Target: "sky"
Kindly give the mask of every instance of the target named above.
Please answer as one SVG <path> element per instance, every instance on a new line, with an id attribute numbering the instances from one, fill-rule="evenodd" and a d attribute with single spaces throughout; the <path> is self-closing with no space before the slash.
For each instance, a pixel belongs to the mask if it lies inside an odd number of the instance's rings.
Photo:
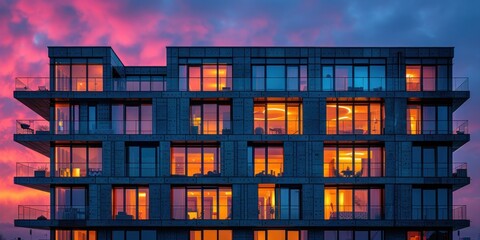
<path id="1" fill-rule="evenodd" d="M 471 99 L 454 113 L 454 119 L 461 120 L 468 119 L 471 141 L 454 153 L 454 162 L 467 162 L 472 184 L 455 192 L 454 205 L 467 204 L 468 217 L 472 220 L 470 228 L 461 231 L 461 235 L 476 238 L 480 233 L 480 178 L 480 160 L 480 112 L 477 108 L 480 99 L 480 0 L 410 0 L 388 1 L 382 0 L 290 1 L 268 0 L 216 1 L 210 0 L 192 1 L 154 1 L 120 0 L 116 1 L 80 0 L 67 1 L 63 0 L 0 0 L 0 58 L 3 63 L 0 68 L 0 157 L 0 233 L 10 239 L 17 236 L 27 236 L 28 229 L 12 229 L 13 220 L 17 215 L 17 205 L 48 204 L 48 194 L 12 184 L 17 162 L 48 161 L 45 157 L 24 147 L 13 141 L 16 119 L 40 119 L 37 115 L 13 98 L 15 77 L 30 76 L 48 76 L 48 63 L 47 46 L 76 46 L 103 45 L 112 46 L 125 65 L 166 65 L 166 46 L 259 46 L 442 46 L 455 47 L 454 77 L 469 77 Z"/>

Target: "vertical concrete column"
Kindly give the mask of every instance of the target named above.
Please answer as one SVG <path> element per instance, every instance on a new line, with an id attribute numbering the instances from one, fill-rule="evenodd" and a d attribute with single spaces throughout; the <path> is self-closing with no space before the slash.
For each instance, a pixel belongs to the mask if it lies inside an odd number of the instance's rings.
<path id="1" fill-rule="evenodd" d="M 318 99 L 314 98 L 304 98 L 303 101 L 303 134 L 307 135 L 310 134 L 320 134 L 320 129 L 322 128 L 321 119 L 320 117 L 323 110 L 321 108 Z"/>
<path id="2" fill-rule="evenodd" d="M 126 169 L 125 152 L 125 142 L 121 141 L 118 141 L 114 142 L 114 151 L 113 149 L 114 155 L 114 162 L 113 166 L 114 170 L 114 176 L 125 176 Z"/>
<path id="3" fill-rule="evenodd" d="M 248 167 L 248 159 L 247 142 L 245 141 L 239 141 L 233 144 L 237 146 L 234 150 L 235 155 L 234 156 L 234 164 L 236 164 L 235 169 L 235 175 L 240 177 L 243 176 L 247 176 L 252 173 L 250 173 Z"/>
<path id="4" fill-rule="evenodd" d="M 161 219 L 161 208 L 164 208 L 166 204 L 162 202 L 161 195 L 161 184 L 150 184 L 149 187 L 149 219 L 155 220 L 160 219 Z"/>
<path id="5" fill-rule="evenodd" d="M 385 142 L 385 176 L 390 177 L 396 176 L 396 172 L 397 160 L 396 143 L 394 142 Z"/>
<path id="6" fill-rule="evenodd" d="M 220 165 L 220 171 L 222 176 L 234 176 L 234 166 L 235 162 L 234 155 L 235 157 L 234 150 L 234 143 L 232 142 L 221 142 L 221 146 L 220 148 L 221 152 L 220 154 L 221 158 Z"/>
<path id="7" fill-rule="evenodd" d="M 258 185 L 256 184 L 245 184 L 245 190 L 246 194 L 244 199 L 247 204 L 247 207 L 244 212 L 246 213 L 245 219 L 258 219 Z"/>
<path id="8" fill-rule="evenodd" d="M 396 144 L 396 148 L 397 150 L 395 154 L 396 156 L 396 162 L 395 160 L 397 172 L 395 176 L 406 177 L 412 176 L 412 161 L 411 157 L 412 143 L 410 142 L 397 142 Z M 391 162 L 393 161 L 388 161 Z"/>
<path id="9" fill-rule="evenodd" d="M 232 101 L 232 129 L 234 134 L 244 134 L 244 123 L 246 120 L 244 117 L 244 110 L 245 112 L 243 99 L 235 98 Z"/>
<path id="10" fill-rule="evenodd" d="M 168 98 L 167 103 L 167 123 L 168 121 L 167 128 L 167 134 L 177 134 L 177 128 L 179 123 L 177 120 L 177 111 L 178 100 L 174 98 Z"/>
<path id="11" fill-rule="evenodd" d="M 294 143 L 292 142 L 285 142 L 283 143 L 284 151 L 284 157 L 283 172 L 283 176 L 287 177 L 291 177 L 294 176 L 295 172 L 295 166 L 294 161 L 296 161 L 297 160 L 294 152 Z"/>
<path id="12" fill-rule="evenodd" d="M 398 195 L 396 195 L 395 189 L 395 185 L 393 184 L 386 184 L 385 187 L 384 192 L 385 198 L 384 196 L 385 202 L 384 210 L 385 214 L 385 218 L 386 220 L 390 220 L 395 219 L 395 215 L 397 206 L 395 199 L 396 199 L 396 196 L 399 197 Z"/>
<path id="13" fill-rule="evenodd" d="M 323 166 L 324 160 L 324 146 L 323 142 L 309 142 L 310 146 L 310 151 L 307 155 L 308 158 L 310 158 L 311 166 L 306 166 L 309 168 L 311 167 L 312 171 L 312 176 L 317 177 L 323 176 L 323 172 L 324 164 Z"/>
<path id="14" fill-rule="evenodd" d="M 100 205 L 99 209 L 103 209 L 100 213 L 100 218 L 101 220 L 105 220 L 112 219 L 112 185 L 108 184 L 102 184 L 100 185 L 99 186 L 99 191 Z"/>
<path id="15" fill-rule="evenodd" d="M 95 184 L 89 184 L 88 187 L 88 202 L 87 219 L 99 219 L 100 216 L 99 211 L 100 200 L 99 197 L 99 185 Z"/>
<path id="16" fill-rule="evenodd" d="M 182 98 L 176 101 L 179 103 L 178 110 L 179 117 L 177 120 L 179 119 L 178 124 L 177 122 L 178 129 L 177 133 L 184 134 L 189 134 L 190 132 L 190 118 L 189 113 L 190 115 L 190 99 L 186 98 Z"/>
<path id="17" fill-rule="evenodd" d="M 313 187 L 313 218 L 316 220 L 323 220 L 324 218 L 324 204 L 325 206 L 324 199 L 324 190 L 325 186 L 320 184 L 314 184 Z"/>
<path id="18" fill-rule="evenodd" d="M 326 103 L 326 98 L 319 98 L 318 101 L 318 121 L 315 123 L 319 126 L 318 133 L 319 134 L 326 134 L 326 107 L 327 101 Z"/>
<path id="19" fill-rule="evenodd" d="M 296 147 L 295 149 L 294 164 L 294 168 L 296 171 L 293 176 L 300 177 L 306 177 L 306 167 L 307 157 L 306 153 L 307 147 L 307 142 L 302 141 L 295 143 Z"/>
<path id="20" fill-rule="evenodd" d="M 154 110 L 154 114 L 153 118 L 155 123 L 155 129 L 154 133 L 159 134 L 166 134 L 168 131 L 167 127 L 168 115 L 168 103 L 167 99 L 161 98 L 155 98 L 157 103 L 153 106 L 152 106 Z"/>
<path id="21" fill-rule="evenodd" d="M 165 220 L 171 219 L 171 205 L 173 204 L 171 201 L 171 185 L 167 184 L 160 184 L 155 187 L 156 188 L 158 192 L 159 204 L 160 204 L 159 211 L 159 215 L 160 219 Z"/>
<path id="22" fill-rule="evenodd" d="M 170 159 L 170 142 L 160 142 L 159 145 L 159 176 L 165 177 L 166 176 L 170 176 L 170 170 L 171 166 Z"/>
<path id="23" fill-rule="evenodd" d="M 305 184 L 302 186 L 301 199 L 301 216 L 303 220 L 310 220 L 314 219 L 314 204 L 312 204 L 312 203 L 314 199 L 314 185 L 312 184 Z"/>
<path id="24" fill-rule="evenodd" d="M 112 163 L 112 154 L 113 156 L 112 147 L 112 142 L 108 141 L 102 141 L 102 160 L 101 158 L 102 164 L 102 176 L 111 176 L 113 172 Z"/>

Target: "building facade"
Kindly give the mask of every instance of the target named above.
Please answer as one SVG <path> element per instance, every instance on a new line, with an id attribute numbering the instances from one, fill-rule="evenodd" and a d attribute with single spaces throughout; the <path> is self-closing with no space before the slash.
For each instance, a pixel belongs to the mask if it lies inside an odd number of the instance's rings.
<path id="1" fill-rule="evenodd" d="M 454 163 L 453 152 L 469 141 L 468 121 L 452 119 L 453 113 L 469 98 L 468 79 L 452 77 L 453 47 L 416 48 L 275 47 L 167 47 L 167 66 L 125 66 L 110 47 L 49 47 L 50 76 L 43 78 L 16 78 L 15 98 L 40 115 L 42 120 L 17 120 L 15 141 L 48 157 L 46 162 L 18 162 L 14 183 L 50 193 L 49 206 L 19 206 L 15 226 L 50 230 L 51 239 L 99 240 L 108 239 L 245 240 L 382 239 L 452 239 L 455 230 L 469 226 L 465 206 L 453 205 L 453 192 L 469 183 L 466 164 Z"/>

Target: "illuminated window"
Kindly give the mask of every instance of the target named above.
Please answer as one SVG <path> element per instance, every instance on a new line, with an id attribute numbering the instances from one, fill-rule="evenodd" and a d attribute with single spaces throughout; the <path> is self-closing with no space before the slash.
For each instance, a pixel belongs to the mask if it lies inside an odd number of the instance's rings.
<path id="1" fill-rule="evenodd" d="M 55 91 L 103 91 L 103 67 L 101 59 L 55 59 Z"/>
<path id="2" fill-rule="evenodd" d="M 276 144 L 265 144 L 267 145 L 259 144 L 251 144 L 253 145 L 248 147 L 248 154 L 249 172 L 253 172 L 253 176 L 272 176 L 279 177 L 283 175 L 283 168 L 284 155 L 283 146 Z"/>
<path id="3" fill-rule="evenodd" d="M 368 146 L 343 146 L 339 147 L 335 146 L 326 146 L 324 149 L 324 177 L 379 177 L 384 176 L 384 150 L 382 147 Z"/>
<path id="4" fill-rule="evenodd" d="M 273 101 L 276 99 L 267 99 L 266 102 L 255 101 L 254 106 L 254 134 L 302 134 L 303 123 L 302 116 L 303 115 L 302 108 L 302 104 L 298 102 Z"/>
<path id="5" fill-rule="evenodd" d="M 411 105 L 407 105 L 407 134 L 448 134 L 452 133 L 451 126 L 451 122 L 449 119 L 449 107 L 447 106 L 423 105 L 413 104 Z"/>
<path id="6" fill-rule="evenodd" d="M 58 144 L 55 148 L 55 177 L 75 177 L 98 176 L 102 176 L 102 149 L 100 145 L 87 145 L 89 146 L 81 145 L 69 145 L 63 146 Z"/>
<path id="7" fill-rule="evenodd" d="M 383 104 L 379 103 L 343 103 L 339 102 L 337 103 L 327 103 L 327 108 L 326 121 L 327 134 L 382 134 L 384 130 L 384 111 Z"/>
<path id="8" fill-rule="evenodd" d="M 232 191 L 231 187 L 199 186 L 188 186 L 186 187 L 172 187 L 171 198 L 172 219 L 186 219 L 190 220 L 201 219 L 232 219 Z"/>
<path id="9" fill-rule="evenodd" d="M 192 230 L 191 229 L 189 237 L 190 236 L 189 240 L 232 240 L 232 230 Z"/>
<path id="10" fill-rule="evenodd" d="M 255 230 L 254 233 L 254 240 L 307 240 L 308 238 L 308 234 L 307 230 L 285 230 L 277 229 L 275 230 Z"/>
<path id="11" fill-rule="evenodd" d="M 384 65 L 322 65 L 322 90 L 325 91 L 385 91 L 386 89 L 385 83 L 386 73 Z"/>
<path id="12" fill-rule="evenodd" d="M 112 197 L 113 219 L 124 220 L 132 220 L 136 219 L 141 220 L 145 220 L 149 219 L 149 191 L 148 187 L 114 187 L 113 190 Z"/>
<path id="13" fill-rule="evenodd" d="M 300 192 L 301 192 L 299 187 L 287 187 L 275 186 L 275 184 L 260 184 L 258 187 L 258 204 L 259 212 L 258 219 L 268 220 L 269 219 L 300 219 Z"/>
<path id="14" fill-rule="evenodd" d="M 232 65 L 222 64 L 217 64 L 189 65 L 179 65 L 179 91 L 228 91 L 232 90 Z"/>
<path id="15" fill-rule="evenodd" d="M 55 230 L 55 240 L 95 240 L 97 239 L 97 235 L 96 231 L 92 230 Z"/>
<path id="16" fill-rule="evenodd" d="M 255 91 L 286 91 L 307 91 L 307 65 L 262 65 L 260 66 L 252 66 L 252 89 Z"/>
<path id="17" fill-rule="evenodd" d="M 412 188 L 412 219 L 417 219 L 444 220 L 452 218 L 450 214 L 452 210 L 452 206 L 448 196 L 452 194 L 450 190 L 445 188 Z"/>
<path id="18" fill-rule="evenodd" d="M 83 219 L 83 220 L 87 219 L 87 190 L 83 187 L 55 187 L 55 219 L 64 220 L 70 220 Z"/>
<path id="19" fill-rule="evenodd" d="M 449 80 L 447 76 L 447 66 L 443 65 L 435 66 L 409 65 L 411 66 L 406 66 L 406 90 L 409 91 L 438 91 L 436 90 L 444 91 L 448 90 L 448 85 Z"/>
<path id="20" fill-rule="evenodd" d="M 383 235 L 383 231 L 353 231 L 343 230 L 339 231 L 333 230 L 326 230 L 328 231 L 324 231 L 324 239 L 333 240 L 342 240 L 346 239 L 353 240 L 382 240 L 384 239 Z"/>
<path id="21" fill-rule="evenodd" d="M 183 145 L 173 145 L 171 149 L 171 174 L 174 175 L 199 176 L 220 176 L 220 164 L 221 160 L 220 155 L 220 148 L 218 143 L 204 143 L 195 145 L 189 144 L 187 146 Z"/>
<path id="22" fill-rule="evenodd" d="M 452 233 L 449 231 L 445 230 L 441 231 L 436 231 L 432 230 L 430 231 L 408 231 L 407 236 L 407 240 L 416 240 L 433 239 L 444 240 L 451 239 Z"/>
<path id="23" fill-rule="evenodd" d="M 195 134 L 231 134 L 231 123 L 231 103 L 227 101 L 218 101 L 196 102 L 195 101 L 191 103 L 190 112 L 190 133 Z"/>
<path id="24" fill-rule="evenodd" d="M 151 177 L 156 176 L 157 162 L 157 148 L 156 144 L 146 143 L 141 144 L 143 145 L 130 145 L 126 147 L 127 153 L 127 176 L 134 177 Z"/>
<path id="25" fill-rule="evenodd" d="M 325 193 L 324 197 L 325 207 L 325 220 L 352 219 L 383 219 L 383 189 L 371 188 L 347 188 L 325 187 Z"/>

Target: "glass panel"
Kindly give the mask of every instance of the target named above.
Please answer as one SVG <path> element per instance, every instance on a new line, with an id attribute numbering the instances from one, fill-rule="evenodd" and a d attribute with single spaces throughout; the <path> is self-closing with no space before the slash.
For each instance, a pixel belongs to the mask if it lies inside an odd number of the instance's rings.
<path id="1" fill-rule="evenodd" d="M 186 173 L 186 163 L 185 148 L 183 147 L 174 147 L 172 148 L 171 149 L 171 174 L 174 175 L 185 175 Z"/>
<path id="2" fill-rule="evenodd" d="M 55 176 L 60 177 L 70 177 L 71 175 L 71 167 L 70 160 L 71 148 L 69 147 L 55 147 L 56 151 L 55 150 L 56 157 L 55 155 L 56 163 L 56 172 Z"/>
<path id="3" fill-rule="evenodd" d="M 73 240 L 86 240 L 87 238 L 87 231 L 85 230 L 73 230 Z"/>
<path id="4" fill-rule="evenodd" d="M 409 91 L 420 91 L 420 76 L 421 78 L 420 66 L 406 66 L 406 90 Z"/>
<path id="5" fill-rule="evenodd" d="M 333 67 L 331 66 L 323 66 L 322 69 L 322 87 L 323 91 L 333 91 Z"/>
<path id="6" fill-rule="evenodd" d="M 203 169 L 202 173 L 206 175 L 215 175 L 219 173 L 218 164 L 218 155 L 217 157 L 218 148 L 214 147 L 206 147 L 202 150 L 204 150 L 203 157 Z"/>
<path id="7" fill-rule="evenodd" d="M 172 201 L 171 199 L 172 205 L 172 218 L 175 219 L 185 219 L 186 213 L 185 200 L 186 196 L 185 189 L 183 188 L 177 188 L 173 187 L 172 190 Z"/>
<path id="8" fill-rule="evenodd" d="M 363 239 L 367 240 L 368 238 L 368 236 L 369 232 L 367 231 L 354 231 L 355 235 L 355 239 Z"/>
<path id="9" fill-rule="evenodd" d="M 283 147 L 269 147 L 268 150 L 268 156 L 267 171 L 267 175 L 276 176 L 282 176 L 283 174 Z"/>
<path id="10" fill-rule="evenodd" d="M 188 154 L 187 159 L 187 176 L 197 176 L 202 174 L 202 149 L 199 147 L 190 147 L 186 149 Z"/>
<path id="11" fill-rule="evenodd" d="M 58 91 L 70 91 L 70 76 L 71 78 L 70 71 L 70 64 L 56 64 L 55 67 L 55 90 Z"/>
<path id="12" fill-rule="evenodd" d="M 97 238 L 96 231 L 95 231 L 92 230 L 88 231 L 88 240 L 96 240 Z"/>
<path id="13" fill-rule="evenodd" d="M 349 189 L 339 189 L 338 192 L 338 206 L 339 216 L 338 214 L 339 219 L 353 219 L 353 194 L 353 190 Z"/>
<path id="14" fill-rule="evenodd" d="M 202 195 L 201 189 L 187 189 L 187 215 L 188 219 L 202 219 Z"/>
<path id="15" fill-rule="evenodd" d="M 203 194 L 203 219 L 218 219 L 218 210 L 217 193 L 217 189 L 204 189 Z"/>
<path id="16" fill-rule="evenodd" d="M 423 176 L 427 177 L 431 177 L 435 176 L 435 148 L 423 148 Z"/>
<path id="17" fill-rule="evenodd" d="M 385 81 L 385 75 L 386 77 L 385 70 L 385 66 L 370 66 L 370 91 L 384 91 L 386 90 Z"/>
<path id="18" fill-rule="evenodd" d="M 297 240 L 301 239 L 299 237 L 299 231 L 287 231 L 287 240 Z"/>
<path id="19" fill-rule="evenodd" d="M 416 188 L 412 189 L 412 219 L 422 219 L 422 210 L 421 205 L 422 207 L 421 194 L 421 189 L 417 189 Z"/>
<path id="20" fill-rule="evenodd" d="M 337 163 L 337 158 L 336 154 L 337 152 L 335 147 L 325 147 L 324 150 L 324 177 L 338 177 L 339 173 Z"/>
<path id="21" fill-rule="evenodd" d="M 364 189 L 356 189 L 354 192 L 354 219 L 367 219 L 369 218 L 368 213 L 368 190 Z"/>
<path id="22" fill-rule="evenodd" d="M 266 117 L 266 108 L 264 104 L 258 104 L 254 105 L 254 134 L 263 134 L 265 133 Z"/>
<path id="23" fill-rule="evenodd" d="M 68 187 L 56 187 L 55 190 L 55 204 L 56 208 L 55 210 L 57 219 L 63 219 L 64 217 L 65 209 L 67 206 L 70 207 L 72 203 L 71 194 L 71 189 Z"/>
<path id="24" fill-rule="evenodd" d="M 261 184 L 258 188 L 258 204 L 259 212 L 258 219 L 275 219 L 275 210 L 276 204 L 275 193 L 275 189 L 273 184 Z"/>
<path id="25" fill-rule="evenodd" d="M 128 172 L 129 176 L 134 177 L 138 177 L 140 174 L 140 148 L 137 146 L 131 146 L 129 147 L 128 148 Z"/>
<path id="26" fill-rule="evenodd" d="M 333 240 L 337 240 L 337 231 L 324 231 L 324 239 Z"/>
<path id="27" fill-rule="evenodd" d="M 96 106 L 89 106 L 88 109 L 88 125 L 89 133 L 95 133 L 96 131 Z"/>
<path id="28" fill-rule="evenodd" d="M 449 167 L 448 160 L 450 155 L 449 154 L 448 147 L 444 146 L 438 146 L 437 149 L 437 176 L 443 177 L 448 176 L 448 165 Z"/>
<path id="29" fill-rule="evenodd" d="M 278 104 L 276 103 L 268 103 L 267 106 L 267 125 L 268 133 L 271 134 L 285 134 L 285 113 L 286 115 L 285 108 L 285 104 L 283 103 Z"/>
<path id="30" fill-rule="evenodd" d="M 368 176 L 368 161 L 369 155 L 368 148 L 355 148 L 354 151 L 354 164 L 353 169 L 354 173 L 354 177 L 359 177 Z"/>
<path id="31" fill-rule="evenodd" d="M 299 134 L 301 133 L 300 124 L 301 120 L 300 111 L 300 107 L 298 106 L 291 106 L 289 103 L 287 106 L 287 134 Z"/>
<path id="32" fill-rule="evenodd" d="M 103 65 L 98 64 L 89 64 L 88 67 L 88 91 L 102 91 L 103 89 Z"/>
<path id="33" fill-rule="evenodd" d="M 199 67 L 190 67 L 192 66 L 188 67 L 189 73 L 189 80 L 188 78 L 189 84 L 189 91 L 201 91 L 201 85 L 200 81 L 201 75 L 201 68 Z"/>
<path id="34" fill-rule="evenodd" d="M 190 236 L 189 240 L 202 240 L 202 231 L 199 230 L 193 231 L 194 230 L 190 231 Z"/>
<path id="35" fill-rule="evenodd" d="M 307 85 L 308 87 L 307 80 L 308 82 L 307 70 L 307 66 L 303 65 L 301 66 L 300 67 L 300 91 L 306 91 L 308 90 Z"/>
<path id="36" fill-rule="evenodd" d="M 370 240 L 382 240 L 383 238 L 383 231 L 370 231 Z"/>
<path id="37" fill-rule="evenodd" d="M 114 104 L 116 105 L 112 105 L 112 127 L 113 133 L 118 134 L 123 134 L 124 132 L 124 120 L 123 122 L 124 116 L 124 110 L 123 105 L 118 105 Z"/>
<path id="38" fill-rule="evenodd" d="M 287 69 L 287 90 L 292 91 L 298 91 L 299 89 L 299 71 L 298 66 L 288 66 Z"/>
<path id="39" fill-rule="evenodd" d="M 202 118 L 201 111 L 201 105 L 192 105 L 190 109 L 190 118 L 191 122 L 190 129 L 190 133 L 195 134 L 199 134 L 201 129 Z"/>
<path id="40" fill-rule="evenodd" d="M 263 66 L 252 66 L 252 82 L 253 82 L 252 86 L 253 90 L 264 91 L 265 89 L 265 67 Z"/>
<path id="41" fill-rule="evenodd" d="M 436 219 L 436 191 L 432 189 L 424 189 L 423 192 L 423 203 L 422 201 L 423 207 L 423 218 L 421 219 Z"/>
<path id="42" fill-rule="evenodd" d="M 368 120 L 369 110 L 367 105 L 356 105 L 354 109 L 354 134 L 368 134 L 369 132 L 369 122 Z"/>
<path id="43" fill-rule="evenodd" d="M 219 188 L 219 200 L 218 207 L 219 209 L 218 213 L 219 219 L 232 219 L 232 208 L 231 210 L 232 204 L 232 192 L 231 188 Z"/>
<path id="44" fill-rule="evenodd" d="M 436 67 L 434 66 L 423 66 L 423 90 L 426 91 L 435 91 L 436 89 Z"/>
<path id="45" fill-rule="evenodd" d="M 285 66 L 276 66 L 268 65 L 270 66 L 266 66 L 267 73 L 266 86 L 267 90 L 270 91 L 278 91 L 285 90 Z"/>
<path id="46" fill-rule="evenodd" d="M 353 238 L 353 231 L 339 231 L 339 240 L 352 240 Z"/>
<path id="47" fill-rule="evenodd" d="M 134 218 L 132 219 L 137 219 L 137 213 L 136 215 L 137 209 L 137 190 L 135 189 L 125 189 L 125 211 L 127 215 L 130 215 Z"/>
<path id="48" fill-rule="evenodd" d="M 326 118 L 327 124 L 326 122 L 327 130 L 327 134 L 337 134 L 337 105 L 335 104 L 327 104 L 326 107 L 327 107 Z"/>
<path id="49" fill-rule="evenodd" d="M 180 65 L 179 68 L 179 91 L 187 91 L 187 67 L 184 65 Z"/>
<path id="50" fill-rule="evenodd" d="M 440 188 L 437 191 L 438 195 L 437 199 L 438 209 L 438 219 L 444 219 L 442 220 L 448 219 L 448 189 Z"/>
<path id="51" fill-rule="evenodd" d="M 383 153 L 383 149 L 379 147 L 371 147 L 370 150 L 370 176 L 373 177 L 379 177 L 383 176 L 383 157 L 382 159 Z M 368 173 L 365 171 L 366 169 L 362 162 L 362 167 L 363 171 L 362 176 L 368 176 Z"/>
<path id="52" fill-rule="evenodd" d="M 157 239 L 156 236 L 156 230 L 142 230 L 141 233 L 141 239 L 144 240 L 153 240 Z"/>
<path id="53" fill-rule="evenodd" d="M 266 149 L 263 147 L 258 147 L 254 148 L 254 174 L 255 176 L 258 175 L 262 176 L 267 174 L 266 163 Z"/>
<path id="54" fill-rule="evenodd" d="M 290 219 L 300 219 L 300 190 L 298 189 L 291 189 L 290 192 Z"/>
<path id="55" fill-rule="evenodd" d="M 139 188 L 138 191 L 138 207 L 137 205 L 138 213 L 138 219 L 143 220 L 148 219 L 149 217 L 149 189 L 147 188 Z"/>
<path id="56" fill-rule="evenodd" d="M 203 125 L 203 134 L 217 134 L 217 108 L 218 104 L 204 104 L 203 107 L 203 118 L 204 116 Z"/>
<path id="57" fill-rule="evenodd" d="M 152 147 L 143 147 L 141 150 L 141 158 L 142 156 L 141 163 L 141 175 L 144 176 L 155 176 L 156 164 L 156 148 Z"/>
<path id="58" fill-rule="evenodd" d="M 212 239 L 210 240 L 217 240 L 217 230 L 203 230 L 203 239 L 205 240 L 209 239 L 208 240 Z"/>
<path id="59" fill-rule="evenodd" d="M 436 116 L 435 111 L 436 113 L 436 107 L 432 106 L 424 106 L 423 109 L 422 121 L 423 125 L 423 129 L 422 133 L 425 134 L 435 134 L 436 132 Z"/>
<path id="60" fill-rule="evenodd" d="M 71 122 L 70 121 L 70 109 L 69 104 L 61 104 L 57 103 L 56 105 L 55 103 L 55 119 L 56 125 L 55 129 L 56 129 L 55 133 L 60 134 L 68 134 L 69 132 Z"/>
<path id="61" fill-rule="evenodd" d="M 126 239 L 129 240 L 138 240 L 140 239 L 139 232 L 140 231 L 126 231 Z"/>
<path id="62" fill-rule="evenodd" d="M 421 240 L 421 232 L 413 231 L 409 231 L 407 234 L 407 240 Z"/>
<path id="63" fill-rule="evenodd" d="M 254 240 L 266 240 L 266 231 L 262 231 L 263 230 L 259 231 L 254 231 Z"/>
<path id="64" fill-rule="evenodd" d="M 86 76 L 86 65 L 82 64 L 73 64 L 72 67 L 72 91 L 86 91 L 87 89 Z"/>
<path id="65" fill-rule="evenodd" d="M 383 118 L 381 112 L 382 114 L 382 109 L 381 104 L 377 103 L 372 103 L 369 105 L 370 109 L 369 108 L 370 116 L 370 134 L 382 134 L 383 132 L 383 125 L 382 127 Z"/>
<path id="66" fill-rule="evenodd" d="M 268 230 L 267 236 L 268 234 L 268 236 L 267 240 L 285 240 L 285 230 Z"/>
<path id="67" fill-rule="evenodd" d="M 407 133 L 410 134 L 421 134 L 421 123 L 422 119 L 421 112 L 421 107 L 417 105 L 408 105 L 407 108 Z"/>
<path id="68" fill-rule="evenodd" d="M 383 211 L 383 206 L 382 201 L 383 197 L 383 193 L 382 189 L 370 189 L 370 219 L 382 219 Z"/>
<path id="69" fill-rule="evenodd" d="M 124 201 L 123 192 L 124 194 L 123 188 L 114 188 L 113 191 L 113 201 L 112 199 L 113 205 L 113 214 L 114 218 L 117 218 L 120 212 L 125 213 L 124 206 Z"/>
<path id="70" fill-rule="evenodd" d="M 140 128 L 139 119 L 139 107 L 137 106 L 126 106 L 126 134 L 139 134 L 139 126 Z"/>
<path id="71" fill-rule="evenodd" d="M 88 173 L 89 171 L 89 176 L 101 176 L 103 171 L 102 166 L 102 148 L 96 147 L 90 147 L 88 148 L 89 154 L 88 152 L 89 156 L 88 164 L 89 168 Z"/>
<path id="72" fill-rule="evenodd" d="M 117 240 L 124 240 L 125 238 L 124 231 L 119 231 L 116 230 L 112 231 L 112 239 Z"/>
<path id="73" fill-rule="evenodd" d="M 338 133 L 341 134 L 352 134 L 353 132 L 353 115 L 352 117 L 353 106 L 351 105 L 347 105 L 343 104 L 345 105 L 338 105 Z"/>
<path id="74" fill-rule="evenodd" d="M 83 188 L 72 188 L 72 205 L 70 209 L 68 206 L 65 208 L 66 214 L 63 218 L 70 219 L 85 219 L 86 217 L 86 208 L 85 210 L 86 202 L 86 190 Z"/>
<path id="75" fill-rule="evenodd" d="M 325 209 L 325 214 L 324 218 L 325 220 L 332 219 L 338 219 L 337 208 L 337 193 L 336 188 L 325 188 L 325 196 L 324 203 L 325 201 L 325 206 L 324 211 Z"/>
<path id="76" fill-rule="evenodd" d="M 412 176 L 422 176 L 422 167 L 423 169 L 422 162 L 422 148 L 418 146 L 412 146 Z"/>
<path id="77" fill-rule="evenodd" d="M 347 148 L 343 148 L 339 148 L 338 150 L 338 154 L 339 158 L 338 157 L 339 176 L 344 177 L 353 177 L 355 173 L 354 171 L 353 163 L 354 153 L 352 148 L 351 147 Z"/>
<path id="78" fill-rule="evenodd" d="M 449 86 L 450 79 L 448 77 L 448 67 L 445 65 L 441 65 L 437 66 L 438 75 L 437 78 L 437 90 L 440 91 L 445 91 L 449 90 L 448 86 Z"/>
<path id="79" fill-rule="evenodd" d="M 352 90 L 353 86 L 352 71 L 352 66 L 335 66 L 335 90 L 338 91 L 343 91 Z"/>
<path id="80" fill-rule="evenodd" d="M 355 91 L 366 91 L 369 89 L 368 86 L 368 67 L 366 66 L 355 66 L 354 69 L 354 86 L 353 86 Z"/>
<path id="81" fill-rule="evenodd" d="M 71 176 L 74 177 L 85 177 L 87 172 L 86 165 L 86 147 L 73 147 L 72 150 L 72 163 Z"/>
<path id="82" fill-rule="evenodd" d="M 446 106 L 438 106 L 437 109 L 437 133 L 440 134 L 447 134 L 451 133 L 448 126 L 450 125 L 448 119 L 448 107 Z"/>
<path id="83" fill-rule="evenodd" d="M 230 65 L 218 65 L 218 69 L 219 69 L 218 73 L 219 83 L 219 90 L 232 90 L 232 66 Z"/>
<path id="84" fill-rule="evenodd" d="M 232 240 L 232 230 L 218 230 L 219 234 L 219 238 L 217 239 L 222 240 Z"/>
<path id="85" fill-rule="evenodd" d="M 203 91 L 217 91 L 217 65 L 203 65 Z"/>
<path id="86" fill-rule="evenodd" d="M 276 189 L 277 197 L 277 207 L 276 211 L 278 215 L 277 214 L 277 218 L 282 219 L 290 219 L 290 203 L 291 205 L 290 198 L 290 189 L 286 188 L 278 188 Z"/>
<path id="87" fill-rule="evenodd" d="M 219 120 L 218 125 L 219 123 L 219 131 L 221 128 L 221 132 L 218 133 L 220 134 L 227 134 L 231 133 L 231 116 L 230 105 L 219 105 L 219 110 L 218 114 Z"/>

